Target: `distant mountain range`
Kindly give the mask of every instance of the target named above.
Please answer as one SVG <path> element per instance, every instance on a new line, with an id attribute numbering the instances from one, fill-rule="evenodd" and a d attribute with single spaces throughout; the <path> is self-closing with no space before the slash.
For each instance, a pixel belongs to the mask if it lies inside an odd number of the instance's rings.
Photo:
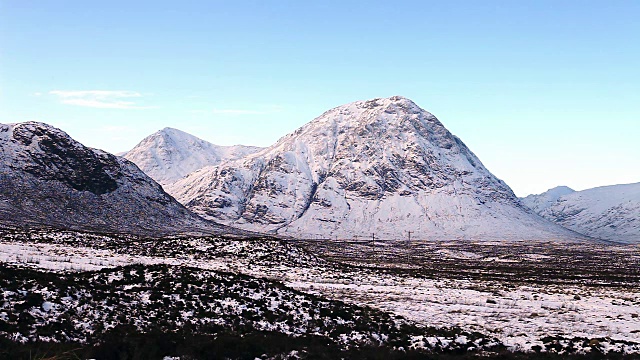
<path id="1" fill-rule="evenodd" d="M 201 234 L 225 232 L 231 229 L 200 218 L 163 191 L 162 187 L 146 175 L 134 164 L 123 158 L 112 155 L 103 151 L 86 147 L 74 140 L 62 131 L 46 124 L 34 122 L 15 124 L 0 124 L 0 220 L 0 225 L 13 227 L 32 226 L 50 226 L 68 229 L 128 233 L 159 236 L 180 233 L 197 233 Z"/>
<path id="2" fill-rule="evenodd" d="M 574 191 L 567 187 L 558 187 L 538 195 L 531 195 L 523 198 L 522 202 L 542 216 L 565 227 L 580 233 L 596 238 L 621 242 L 640 243 L 640 183 L 606 186 L 580 191 Z"/>
<path id="3" fill-rule="evenodd" d="M 149 136 L 121 157 L 82 145 L 60 130 L 42 123 L 0 124 L 0 226 L 50 226 L 68 229 L 128 233 L 157 236 L 186 233 L 237 233 L 243 230 L 303 238 L 417 239 L 432 240 L 460 239 L 479 240 L 545 240 L 553 241 L 599 239 L 626 242 L 640 242 L 640 184 L 619 185 L 576 192 L 565 186 L 518 200 L 507 184 L 494 176 L 459 138 L 450 133 L 437 118 L 408 99 L 395 96 L 351 103 L 330 110 L 266 148 L 247 146 L 218 146 L 176 129 L 165 128 Z"/>

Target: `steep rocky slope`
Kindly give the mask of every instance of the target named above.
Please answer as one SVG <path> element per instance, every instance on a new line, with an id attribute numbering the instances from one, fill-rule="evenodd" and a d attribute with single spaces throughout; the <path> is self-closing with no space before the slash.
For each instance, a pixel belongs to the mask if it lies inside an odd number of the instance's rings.
<path id="1" fill-rule="evenodd" d="M 490 173 L 460 139 L 454 136 L 433 116 L 408 99 L 397 97 L 356 102 L 332 109 L 294 132 L 282 138 L 273 146 L 241 159 L 203 168 L 167 187 L 167 191 L 192 210 L 208 218 L 248 229 L 302 237 L 348 237 L 407 238 L 410 230 L 414 239 L 472 238 L 477 239 L 555 239 L 576 238 L 575 234 L 541 218 L 522 205 L 507 185 Z"/>
<path id="2" fill-rule="evenodd" d="M 99 150 L 88 148 L 77 142 L 61 130 L 42 123 L 28 122 L 16 124 L 0 124 L 0 219 L 0 225 L 11 226 L 48 226 L 104 232 L 125 232 L 149 235 L 162 235 L 185 232 L 208 233 L 227 230 L 224 227 L 202 219 L 188 210 L 163 191 L 160 186 L 127 160 Z"/>
<path id="3" fill-rule="evenodd" d="M 549 195 L 554 189 L 539 195 L 530 195 L 522 201 L 544 217 L 574 231 L 596 238 L 620 242 L 640 243 L 640 183 L 606 186 L 575 192 L 571 192 L 558 197 Z M 556 201 L 546 201 L 554 198 Z"/>
<path id="4" fill-rule="evenodd" d="M 206 166 L 215 165 L 225 160 L 235 160 L 263 149 L 258 147 L 238 145 L 232 146 L 218 146 L 176 129 L 170 128 L 165 128 L 144 139 L 131 150 L 127 152 L 123 156 L 134 163 L 148 175 L 162 185 L 173 183 L 190 173 Z"/>

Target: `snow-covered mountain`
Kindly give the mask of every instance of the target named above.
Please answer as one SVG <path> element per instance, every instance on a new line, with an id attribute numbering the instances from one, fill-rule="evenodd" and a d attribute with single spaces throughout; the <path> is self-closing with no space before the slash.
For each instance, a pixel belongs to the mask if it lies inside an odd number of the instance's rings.
<path id="1" fill-rule="evenodd" d="M 559 187 L 552 188 L 541 194 L 532 194 L 525 197 L 521 199 L 522 203 L 531 209 L 538 213 L 542 210 L 547 208 L 556 202 L 561 197 L 576 191 L 566 186 L 557 186 Z"/>
<path id="2" fill-rule="evenodd" d="M 355 102 L 329 110 L 314 120 L 281 139 L 275 145 L 243 158 L 200 169 L 165 189 L 189 208 L 207 218 L 247 229 L 303 237 L 366 237 L 405 239 L 412 231 L 412 238 L 433 239 L 461 238 L 478 239 L 574 239 L 577 235 L 540 217 L 522 205 L 509 187 L 490 173 L 460 139 L 454 136 L 433 116 L 406 98 L 395 97 Z"/>
<path id="3" fill-rule="evenodd" d="M 596 238 L 621 242 L 640 243 L 640 183 L 607 186 L 574 192 L 569 192 L 561 196 L 549 195 L 554 189 L 539 195 L 531 195 L 523 199 L 523 203 L 533 209 L 544 217 L 574 231 Z"/>
<path id="4" fill-rule="evenodd" d="M 165 192 L 160 185 L 147 176 L 136 166 L 127 160 L 96 149 L 87 148 L 58 129 L 43 123 L 27 122 L 15 124 L 0 124 L 0 224 L 7 226 L 50 226 L 69 229 L 109 232 L 123 232 L 150 235 L 163 235 L 175 233 L 207 233 L 224 230 L 222 226 L 206 221 L 188 210 Z"/>
<path id="5" fill-rule="evenodd" d="M 148 175 L 162 185 L 173 183 L 190 173 L 206 166 L 215 165 L 225 160 L 235 160 L 263 149 L 258 147 L 238 145 L 232 146 L 218 146 L 179 130 L 171 128 L 165 128 L 144 139 L 131 150 L 127 152 L 123 156 L 134 163 Z"/>

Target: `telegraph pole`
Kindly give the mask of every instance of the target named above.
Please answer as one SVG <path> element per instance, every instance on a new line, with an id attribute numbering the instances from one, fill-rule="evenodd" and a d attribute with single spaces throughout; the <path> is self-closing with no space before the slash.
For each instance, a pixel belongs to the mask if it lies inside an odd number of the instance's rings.
<path id="1" fill-rule="evenodd" d="M 410 264 L 410 247 L 411 235 L 412 231 L 408 231 L 408 239 L 406 251 L 407 253 L 407 264 Z"/>
<path id="2" fill-rule="evenodd" d="M 376 252 L 375 237 L 375 233 L 372 233 L 372 240 L 373 252 L 373 256 L 375 260 L 376 257 Z"/>

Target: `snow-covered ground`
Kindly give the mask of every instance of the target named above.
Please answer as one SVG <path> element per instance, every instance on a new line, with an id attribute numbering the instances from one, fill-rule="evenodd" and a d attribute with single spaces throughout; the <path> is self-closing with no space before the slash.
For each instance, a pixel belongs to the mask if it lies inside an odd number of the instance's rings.
<path id="1" fill-rule="evenodd" d="M 640 292 L 637 286 L 606 286 L 571 284 L 539 284 L 508 279 L 504 281 L 455 278 L 434 278 L 410 272 L 393 272 L 361 267 L 339 266 L 307 254 L 296 247 L 273 241 L 236 241 L 194 238 L 176 239 L 173 248 L 185 247 L 194 251 L 185 253 L 178 251 L 170 256 L 142 255 L 142 251 L 127 249 L 128 255 L 117 247 L 97 246 L 95 241 L 89 246 L 70 245 L 68 233 L 55 243 L 26 242 L 6 237 L 0 243 L 0 262 L 62 272 L 90 270 L 135 263 L 182 265 L 214 270 L 220 270 L 277 280 L 292 288 L 355 304 L 366 305 L 402 316 L 419 324 L 446 328 L 457 327 L 470 332 L 479 332 L 498 339 L 512 350 L 530 351 L 579 337 L 592 345 L 578 346 L 578 352 L 590 351 L 592 346 L 598 346 L 605 351 L 614 350 L 640 354 Z M 481 254 L 453 252 L 444 248 L 442 253 L 452 255 L 451 259 L 477 258 Z M 524 254 L 534 261 L 548 261 L 543 254 Z M 629 257 L 638 256 L 640 248 L 628 247 Z"/>
<path id="2" fill-rule="evenodd" d="M 494 336 L 513 350 L 528 350 L 537 345 L 544 347 L 542 339 L 548 336 L 596 338 L 606 338 L 640 342 L 640 311 L 638 307 L 640 300 L 638 293 L 603 289 L 587 289 L 579 287 L 522 286 L 508 288 L 498 283 L 478 283 L 460 280 L 435 280 L 412 278 L 398 278 L 383 276 L 369 276 L 361 279 L 321 282 L 325 279 L 286 282 L 288 285 L 301 290 L 315 292 L 331 298 L 342 299 L 392 312 L 419 323 L 439 327 L 457 326 L 468 331 L 476 331 Z M 636 344 L 635 351 L 640 351 L 640 347 Z"/>

